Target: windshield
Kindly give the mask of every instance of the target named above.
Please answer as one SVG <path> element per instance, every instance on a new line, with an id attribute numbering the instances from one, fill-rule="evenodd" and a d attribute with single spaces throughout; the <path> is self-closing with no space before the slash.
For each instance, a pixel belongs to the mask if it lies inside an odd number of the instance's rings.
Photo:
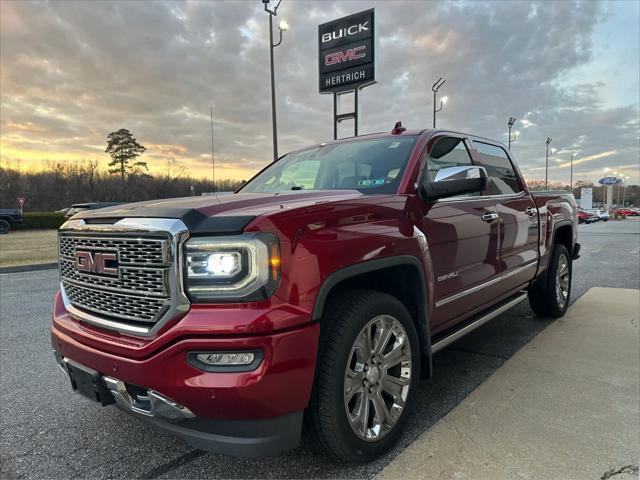
<path id="1" fill-rule="evenodd" d="M 320 146 L 289 154 L 272 164 L 254 178 L 240 190 L 244 193 L 278 193 L 296 190 L 335 190 L 350 189 L 357 190 L 365 194 L 392 194 L 396 192 L 416 138 L 412 136 L 403 136 L 354 141 Z"/>

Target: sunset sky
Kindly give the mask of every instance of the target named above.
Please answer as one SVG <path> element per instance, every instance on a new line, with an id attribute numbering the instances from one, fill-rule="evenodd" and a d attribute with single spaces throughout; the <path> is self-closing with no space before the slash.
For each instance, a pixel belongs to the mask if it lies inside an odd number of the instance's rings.
<path id="1" fill-rule="evenodd" d="M 284 0 L 278 14 L 291 25 L 276 53 L 280 153 L 332 138 L 332 97 L 318 94 L 317 65 L 317 24 L 375 6 L 378 34 L 377 83 L 361 93 L 361 133 L 388 131 L 398 119 L 411 129 L 431 126 L 432 84 L 439 76 L 447 80 L 441 91 L 450 101 L 439 115 L 439 126 L 507 141 L 507 117 L 516 116 L 519 135 L 512 149 L 528 179 L 544 178 L 545 138 L 553 136 L 550 180 L 568 182 L 570 154 L 575 151 L 574 180 L 598 180 L 605 166 L 631 176 L 631 183 L 639 183 L 640 14 L 638 1 L 527 2 L 311 1 Z M 211 176 L 209 108 L 213 107 L 217 178 L 246 179 L 271 160 L 271 138 L 267 18 L 260 0 L 183 2 L 127 1 L 34 2 L 1 0 L 0 41 L 0 161 L 4 164 L 39 169 L 49 160 L 97 159 L 104 168 L 109 158 L 104 152 L 108 132 L 127 127 L 148 150 L 144 155 L 154 173 L 166 171 L 171 163 L 185 167 L 192 176 Z"/>

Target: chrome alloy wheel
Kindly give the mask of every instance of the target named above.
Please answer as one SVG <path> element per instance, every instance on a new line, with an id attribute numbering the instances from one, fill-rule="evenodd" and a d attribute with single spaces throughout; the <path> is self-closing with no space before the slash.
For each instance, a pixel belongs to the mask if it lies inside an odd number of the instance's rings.
<path id="1" fill-rule="evenodd" d="M 569 261 L 565 254 L 561 254 L 558 258 L 558 265 L 556 273 L 556 297 L 558 306 L 561 310 L 565 305 L 568 299 L 569 291 L 570 274 Z"/>
<path id="2" fill-rule="evenodd" d="M 412 360 L 410 343 L 406 332 L 400 321 L 389 315 L 380 315 L 369 321 L 357 336 L 351 348 L 345 372 L 344 383 L 344 402 L 348 420 L 353 431 L 360 439 L 370 442 L 378 441 L 391 431 L 399 419 L 405 406 L 411 382 L 412 368 Z"/>

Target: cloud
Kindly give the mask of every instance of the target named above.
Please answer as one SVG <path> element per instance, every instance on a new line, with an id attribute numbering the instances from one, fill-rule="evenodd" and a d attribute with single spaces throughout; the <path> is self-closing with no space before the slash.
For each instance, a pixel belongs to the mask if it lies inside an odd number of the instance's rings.
<path id="1" fill-rule="evenodd" d="M 636 182 L 638 157 L 638 91 L 631 89 L 610 99 L 611 84 L 605 71 L 612 53 L 626 49 L 630 52 L 620 67 L 619 76 L 638 78 L 638 23 L 624 20 L 638 17 L 636 2 L 393 2 L 283 1 L 278 14 L 292 26 L 275 52 L 279 142 L 281 153 L 332 138 L 332 97 L 317 93 L 317 24 L 375 6 L 379 36 L 377 83 L 361 92 L 360 132 L 388 131 L 398 119 L 409 128 L 429 128 L 431 121 L 432 99 L 431 85 L 440 75 L 448 80 L 441 92 L 450 100 L 438 117 L 439 126 L 506 141 L 508 116 L 517 116 L 522 130 L 511 148 L 526 174 L 533 178 L 544 168 L 545 138 L 551 136 L 560 161 L 550 165 L 550 179 L 565 180 L 566 162 L 574 151 L 580 151 L 574 166 L 574 179 L 594 179 L 594 170 L 627 166 Z M 260 2 L 105 1 L 101 2 L 4 2 L 0 2 L 1 160 L 21 159 L 34 165 L 38 158 L 95 158 L 105 165 L 108 159 L 100 148 L 110 131 L 127 127 L 149 150 L 145 153 L 152 169 L 163 170 L 176 161 L 196 175 L 210 175 L 210 107 L 214 112 L 214 141 L 218 178 L 246 177 L 271 161 L 268 20 Z"/>

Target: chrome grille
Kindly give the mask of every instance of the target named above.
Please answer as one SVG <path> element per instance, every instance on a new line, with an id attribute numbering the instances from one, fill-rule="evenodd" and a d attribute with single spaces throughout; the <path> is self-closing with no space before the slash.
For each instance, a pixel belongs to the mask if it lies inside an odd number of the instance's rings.
<path id="1" fill-rule="evenodd" d="M 162 299 L 140 297 L 100 291 L 93 289 L 80 287 L 70 284 L 65 284 L 65 292 L 72 304 L 79 308 L 110 317 L 114 317 L 139 322 L 156 322 L 163 312 L 168 307 L 168 303 Z"/>
<path id="2" fill-rule="evenodd" d="M 170 219 L 121 219 L 113 224 L 87 224 L 82 220 L 71 220 L 61 227 L 59 238 L 60 272 L 63 297 L 67 310 L 80 320 L 115 330 L 142 335 L 149 335 L 178 313 L 187 311 L 190 306 L 183 292 L 181 274 L 181 260 L 177 252 L 181 242 L 189 234 L 182 221 Z M 117 275 L 100 274 L 78 268 L 83 257 L 79 257 L 76 266 L 76 255 L 78 251 L 91 253 L 92 262 L 98 252 L 116 253 L 117 262 L 110 258 L 109 268 L 117 267 Z"/>
<path id="3" fill-rule="evenodd" d="M 167 241 L 162 239 L 117 238 L 84 237 L 66 236 L 60 236 L 60 256 L 73 259 L 76 249 L 87 250 L 117 250 L 119 254 L 119 263 L 124 264 L 151 265 L 162 265 L 167 263 L 167 252 L 166 245 Z"/>
<path id="4" fill-rule="evenodd" d="M 120 274 L 119 278 L 113 278 L 104 276 L 92 275 L 80 272 L 75 267 L 74 261 L 66 257 L 62 257 L 60 263 L 61 275 L 68 283 L 72 283 L 79 286 L 103 288 L 109 290 L 123 290 L 129 293 L 137 293 L 146 295 L 161 296 L 169 296 L 168 287 L 165 280 L 168 273 L 167 268 L 120 267 Z"/>

